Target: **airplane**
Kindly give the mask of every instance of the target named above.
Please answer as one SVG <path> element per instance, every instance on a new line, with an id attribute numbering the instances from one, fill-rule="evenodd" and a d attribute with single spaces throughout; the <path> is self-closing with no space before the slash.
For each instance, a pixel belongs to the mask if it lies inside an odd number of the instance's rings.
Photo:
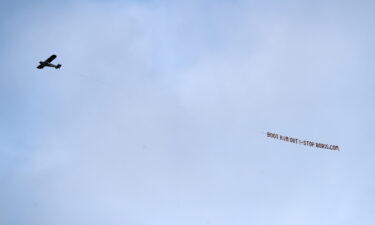
<path id="1" fill-rule="evenodd" d="M 56 55 L 51 55 L 49 58 L 44 61 L 40 61 L 40 63 L 39 61 L 40 65 L 36 67 L 39 69 L 43 69 L 45 66 L 50 67 L 54 67 L 55 69 L 59 69 L 61 66 L 61 64 L 59 64 L 55 65 L 51 63 L 56 57 Z"/>

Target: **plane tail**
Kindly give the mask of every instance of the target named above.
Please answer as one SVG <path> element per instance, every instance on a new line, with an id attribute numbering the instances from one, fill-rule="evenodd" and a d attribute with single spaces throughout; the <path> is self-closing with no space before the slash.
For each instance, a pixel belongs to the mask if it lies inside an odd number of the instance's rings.
<path id="1" fill-rule="evenodd" d="M 59 64 L 54 68 L 59 69 L 60 69 L 61 65 L 62 64 Z"/>

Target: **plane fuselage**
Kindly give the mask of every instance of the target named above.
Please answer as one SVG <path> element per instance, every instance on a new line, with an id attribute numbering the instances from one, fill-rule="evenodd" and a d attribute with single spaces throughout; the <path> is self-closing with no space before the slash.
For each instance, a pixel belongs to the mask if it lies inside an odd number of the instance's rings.
<path id="1" fill-rule="evenodd" d="M 50 67 L 59 68 L 61 65 L 58 64 L 58 65 L 53 64 L 48 62 L 40 61 L 40 65 Z"/>
<path id="2" fill-rule="evenodd" d="M 52 67 L 56 67 L 56 65 L 52 64 L 52 63 L 40 61 L 40 64 L 44 66 Z"/>

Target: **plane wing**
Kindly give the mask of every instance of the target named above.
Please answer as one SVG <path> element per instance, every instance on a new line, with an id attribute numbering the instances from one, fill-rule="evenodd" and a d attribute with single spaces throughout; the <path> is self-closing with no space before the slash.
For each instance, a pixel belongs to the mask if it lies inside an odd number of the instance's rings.
<path id="1" fill-rule="evenodd" d="M 45 67 L 42 65 L 37 66 L 38 69 L 41 69 Z"/>
<path id="2" fill-rule="evenodd" d="M 50 63 L 56 58 L 56 55 L 52 55 L 47 59 L 44 61 Z"/>

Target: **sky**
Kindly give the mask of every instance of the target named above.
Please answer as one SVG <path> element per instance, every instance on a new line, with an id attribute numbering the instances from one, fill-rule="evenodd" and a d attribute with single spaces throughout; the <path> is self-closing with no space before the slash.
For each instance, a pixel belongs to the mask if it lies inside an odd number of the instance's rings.
<path id="1" fill-rule="evenodd" d="M 105 224 L 112 225 L 246 225 L 250 224 L 309 225 L 369 225 L 375 222 L 374 140 L 375 88 L 374 68 L 375 36 L 373 27 L 375 4 L 371 1 L 274 1 L 214 0 L 148 1 L 89 1 L 2 1 L 0 12 L 0 225 L 63 225 L 70 224 L 93 225 Z M 267 138 L 267 131 L 314 142 L 338 145 L 341 151 L 313 148 Z M 36 69 L 37 64 L 52 54 L 58 55 L 54 62 L 63 64 L 60 70 L 52 68 Z"/>

